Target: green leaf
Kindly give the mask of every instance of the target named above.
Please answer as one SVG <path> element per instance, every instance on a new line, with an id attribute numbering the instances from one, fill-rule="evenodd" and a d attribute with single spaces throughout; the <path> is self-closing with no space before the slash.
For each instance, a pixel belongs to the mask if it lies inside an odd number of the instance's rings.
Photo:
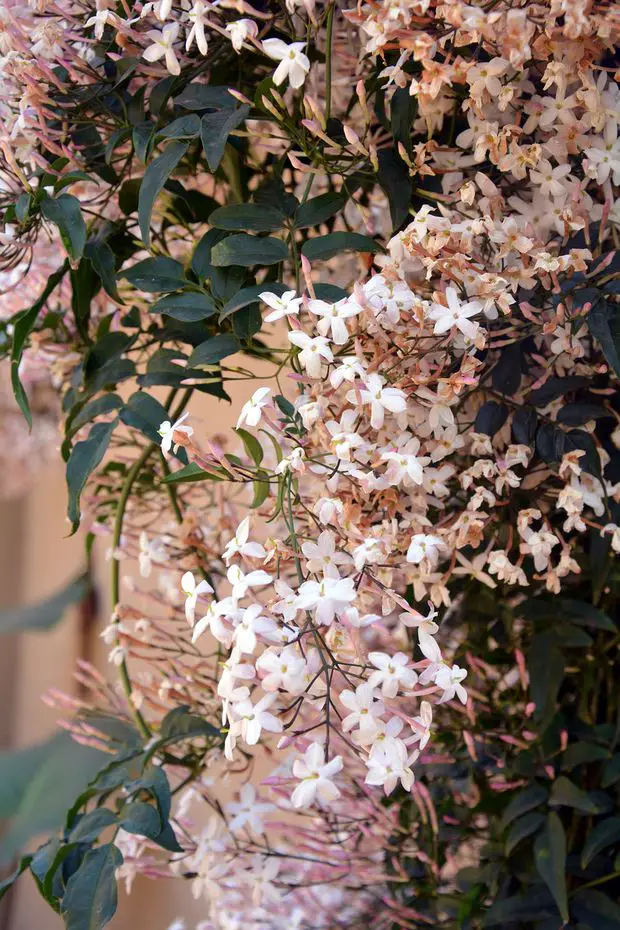
<path id="1" fill-rule="evenodd" d="M 247 203 L 245 204 L 233 204 L 216 209 L 209 217 L 209 223 L 214 227 L 226 230 L 236 230 L 260 232 L 268 232 L 281 229 L 285 222 L 286 217 L 276 208 L 261 204 Z"/>
<path id="2" fill-rule="evenodd" d="M 112 810 L 105 808 L 97 808 L 81 816 L 75 827 L 71 831 L 69 838 L 69 842 L 93 842 L 99 835 L 104 830 L 117 822 L 117 816 Z"/>
<path id="3" fill-rule="evenodd" d="M 174 98 L 174 102 L 184 108 L 189 110 L 224 109 L 234 109 L 238 102 L 230 93 L 227 86 L 214 86 L 204 83 L 192 82 L 186 86 L 180 94 Z"/>
<path id="4" fill-rule="evenodd" d="M 69 495 L 68 510 L 68 516 L 72 526 L 72 534 L 76 531 L 80 522 L 80 497 L 88 478 L 101 462 L 105 454 L 112 435 L 117 424 L 117 419 L 109 423 L 98 423 L 92 427 L 87 438 L 74 446 L 66 466 L 66 478 Z"/>
<path id="5" fill-rule="evenodd" d="M 161 423 L 170 418 L 168 412 L 158 400 L 146 392 L 138 391 L 131 396 L 120 414 L 120 418 L 127 426 L 140 430 L 151 442 L 159 443 L 161 438 L 158 432 Z"/>
<path id="6" fill-rule="evenodd" d="M 259 237 L 241 233 L 229 236 L 214 246 L 211 253 L 211 260 L 214 266 L 218 267 L 234 265 L 246 267 L 254 265 L 272 265 L 288 259 L 288 248 L 284 242 L 273 237 Z"/>
<path id="7" fill-rule="evenodd" d="M 565 806 L 570 807 L 585 813 L 596 814 L 599 810 L 599 806 L 586 792 L 579 788 L 564 776 L 560 776 L 553 783 L 550 797 L 548 802 L 550 806 Z"/>
<path id="8" fill-rule="evenodd" d="M 346 203 L 346 199 L 343 195 L 332 192 L 327 192 L 309 200 L 298 207 L 294 215 L 293 221 L 296 228 L 301 229 L 318 226 L 336 214 L 342 211 Z"/>
<path id="9" fill-rule="evenodd" d="M 194 482 L 208 480 L 222 480 L 222 476 L 202 470 L 196 463 L 192 462 L 167 476 L 163 479 L 163 483 L 170 484 Z"/>
<path id="10" fill-rule="evenodd" d="M 574 917 L 590 930 L 620 930 L 620 907 L 606 895 L 594 889 L 588 889 L 581 891 L 577 891 L 571 902 Z"/>
<path id="11" fill-rule="evenodd" d="M 135 125 L 132 131 L 132 141 L 136 158 L 145 165 L 151 153 L 155 138 L 155 123 L 150 120 L 144 120 Z"/>
<path id="12" fill-rule="evenodd" d="M 209 167 L 212 172 L 216 171 L 223 157 L 229 134 L 237 128 L 248 116 L 251 108 L 246 104 L 233 111 L 223 110 L 203 115 L 201 122 L 201 137 L 205 154 Z"/>
<path id="13" fill-rule="evenodd" d="M 64 246 L 71 261 L 75 263 L 82 257 L 86 243 L 86 226 L 82 214 L 79 200 L 72 195 L 62 194 L 56 198 L 45 198 L 41 204 L 41 211 L 44 217 L 58 228 Z"/>
<path id="14" fill-rule="evenodd" d="M 0 882 L 0 901 L 11 888 L 15 882 L 29 867 L 32 860 L 32 855 L 26 855 L 21 858 L 14 871 Z"/>
<path id="15" fill-rule="evenodd" d="M 372 238 L 357 233 L 341 232 L 336 232 L 308 240 L 302 247 L 302 254 L 310 261 L 327 260 L 343 252 L 352 251 L 368 253 L 374 253 L 383 250 L 382 246 Z"/>
<path id="16" fill-rule="evenodd" d="M 558 648 L 552 631 L 546 631 L 533 637 L 527 656 L 527 665 L 530 678 L 530 685 L 531 697 L 536 706 L 536 719 L 542 719 L 554 710 L 558 693 L 564 673 L 564 656 Z"/>
<path id="17" fill-rule="evenodd" d="M 544 814 L 532 811 L 514 822 L 507 835 L 505 845 L 506 856 L 509 856 L 521 840 L 538 831 L 545 821 Z"/>
<path id="18" fill-rule="evenodd" d="M 620 377 L 620 314 L 617 306 L 600 297 L 593 305 L 586 318 L 587 325 L 591 334 L 600 345 L 607 362 L 616 375 Z"/>
<path id="19" fill-rule="evenodd" d="M 158 836 L 162 829 L 162 825 L 160 815 L 157 809 L 153 806 L 147 803 L 139 801 L 134 801 L 126 806 L 123 810 L 121 817 L 121 825 L 127 832 L 147 837 L 153 839 Z"/>
<path id="20" fill-rule="evenodd" d="M 88 852 L 79 868 L 70 878 L 62 901 L 62 909 L 66 930 L 101 930 L 113 917 L 117 908 L 117 889 L 115 876 L 116 870 L 123 864 L 123 856 L 117 847 L 109 843 Z"/>
<path id="21" fill-rule="evenodd" d="M 214 270 L 211 260 L 211 253 L 214 246 L 227 236 L 222 230 L 210 229 L 200 240 L 195 249 L 192 258 L 191 265 L 192 269 L 199 279 L 204 280 L 210 278 Z"/>
<path id="22" fill-rule="evenodd" d="M 112 393 L 107 393 L 83 405 L 74 415 L 70 414 L 67 419 L 66 426 L 67 437 L 70 438 L 82 427 L 97 417 L 117 410 L 125 405 L 119 395 Z"/>
<path id="23" fill-rule="evenodd" d="M 116 284 L 116 269 L 114 253 L 107 243 L 99 240 L 91 240 L 86 244 L 85 251 L 85 255 L 92 265 L 93 269 L 100 279 L 103 287 L 107 294 L 115 301 L 122 304 L 123 302 L 118 292 Z"/>
<path id="24" fill-rule="evenodd" d="M 172 142 L 166 147 L 165 151 L 147 167 L 140 188 L 138 204 L 138 217 L 142 239 L 146 248 L 150 249 L 150 227 L 152 214 L 155 202 L 165 183 L 187 151 L 188 143 L 184 142 Z"/>
<path id="25" fill-rule="evenodd" d="M 409 93 L 409 88 L 398 88 L 394 91 L 391 101 L 391 129 L 394 140 L 401 143 L 409 155 L 413 155 L 411 136 L 413 129 L 413 125 L 417 111 L 417 98 Z"/>
<path id="26" fill-rule="evenodd" d="M 282 284 L 277 282 L 271 282 L 261 285 L 253 285 L 240 290 L 225 304 L 220 313 L 219 320 L 220 322 L 237 311 L 256 302 L 261 294 L 266 292 L 270 292 L 280 296 L 289 288 Z"/>
<path id="27" fill-rule="evenodd" d="M 0 753 L 0 819 L 9 821 L 0 844 L 0 859 L 5 862 L 9 860 L 35 836 L 55 831 L 63 824 L 67 810 L 97 772 L 106 764 L 109 756 L 93 748 L 80 745 L 64 730 L 44 742 L 16 752 Z"/>
<path id="28" fill-rule="evenodd" d="M 130 833 L 147 837 L 169 851 L 176 852 L 182 852 L 183 848 L 179 844 L 169 823 L 162 824 L 158 810 L 145 802 L 136 801 L 129 804 L 124 808 L 121 823 L 123 829 Z"/>
<path id="29" fill-rule="evenodd" d="M 611 845 L 616 845 L 620 843 L 620 817 L 610 817 L 596 824 L 586 838 L 581 855 L 581 868 L 586 869 L 592 859 L 601 851 Z"/>
<path id="30" fill-rule="evenodd" d="M 196 113 L 182 116 L 174 120 L 167 126 L 163 129 L 158 131 L 157 135 L 161 138 L 174 139 L 192 139 L 197 138 L 200 134 L 200 129 L 201 125 L 200 118 Z"/>
<path id="31" fill-rule="evenodd" d="M 255 335 L 261 330 L 262 324 L 262 319 L 259 304 L 255 303 L 248 306 L 236 312 L 232 318 L 232 328 L 235 335 L 241 339 L 249 339 Z"/>
<path id="32" fill-rule="evenodd" d="M 568 922 L 569 916 L 565 871 L 566 857 L 566 839 L 564 829 L 560 818 L 553 812 L 548 815 L 546 830 L 536 838 L 534 846 L 535 862 L 538 871 L 552 893 L 564 922 Z"/>
<path id="33" fill-rule="evenodd" d="M 252 459 L 256 466 L 260 465 L 264 455 L 262 447 L 259 441 L 252 434 L 241 428 L 237 428 L 235 431 L 242 441 L 248 457 Z"/>
<path id="34" fill-rule="evenodd" d="M 601 776 L 601 784 L 602 788 L 606 788 L 616 783 L 620 778 L 620 753 L 617 753 L 604 765 Z"/>
<path id="35" fill-rule="evenodd" d="M 160 730 L 160 738 L 167 740 L 179 740 L 193 738 L 197 736 L 220 735 L 220 730 L 198 715 L 189 712 L 188 706 L 184 705 L 176 707 L 165 716 L 161 723 Z"/>
<path id="36" fill-rule="evenodd" d="M 505 809 L 501 821 L 501 828 L 503 829 L 514 820 L 545 802 L 548 796 L 548 791 L 542 786 L 537 784 L 533 784 L 513 796 Z"/>
<path id="37" fill-rule="evenodd" d="M 90 589 L 88 577 L 84 575 L 75 580 L 51 597 L 36 604 L 0 612 L 0 633 L 50 630 L 62 619 L 67 608 L 71 605 L 81 603 L 87 595 Z"/>
<path id="38" fill-rule="evenodd" d="M 161 256 L 146 259 L 122 271 L 121 276 L 128 280 L 137 289 L 150 293 L 177 290 L 188 284 L 182 264 L 168 257 Z"/>
<path id="39" fill-rule="evenodd" d="M 269 482 L 265 480 L 254 480 L 253 485 L 254 495 L 251 507 L 253 509 L 260 507 L 262 503 L 266 500 L 269 495 L 270 487 Z"/>
<path id="40" fill-rule="evenodd" d="M 566 598 L 555 598 L 550 603 L 552 616 L 556 616 L 558 611 L 573 623 L 596 629 L 604 630 L 613 633 L 617 633 L 617 627 L 613 620 L 601 610 L 588 603 Z"/>
<path id="41" fill-rule="evenodd" d="M 579 765 L 597 761 L 602 761 L 608 759 L 610 755 L 609 750 L 604 747 L 591 743 L 581 741 L 572 744 L 567 748 L 562 757 L 562 770 L 569 771 Z"/>
<path id="42" fill-rule="evenodd" d="M 38 301 L 30 308 L 21 312 L 15 320 L 11 352 L 11 380 L 15 398 L 30 427 L 32 426 L 32 419 L 27 396 L 20 379 L 19 369 L 26 342 L 36 323 L 41 307 Z"/>
<path id="43" fill-rule="evenodd" d="M 223 333 L 225 334 L 219 334 L 209 339 L 197 347 L 190 356 L 189 361 L 189 366 L 204 365 L 212 365 L 217 363 L 223 359 L 239 351 L 240 347 L 239 341 L 234 335 Z"/>
<path id="44" fill-rule="evenodd" d="M 149 312 L 165 314 L 175 319 L 185 322 L 194 322 L 206 319 L 215 314 L 216 310 L 214 302 L 207 294 L 187 291 L 182 293 L 165 296 L 152 305 Z"/>

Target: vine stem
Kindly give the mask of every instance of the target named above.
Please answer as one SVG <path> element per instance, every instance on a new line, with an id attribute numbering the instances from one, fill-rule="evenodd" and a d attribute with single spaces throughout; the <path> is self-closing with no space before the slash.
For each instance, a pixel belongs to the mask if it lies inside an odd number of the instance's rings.
<path id="1" fill-rule="evenodd" d="M 333 29 L 334 13 L 335 3 L 333 2 L 328 6 L 326 25 L 326 59 L 325 82 L 326 86 L 325 95 L 325 117 L 326 123 L 330 119 L 332 98 L 332 51 Z"/>
<path id="2" fill-rule="evenodd" d="M 142 453 L 128 472 L 119 497 L 115 518 L 112 547 L 114 552 L 120 544 L 123 526 L 123 521 L 130 494 L 137 477 L 156 447 L 156 443 L 151 443 Z M 140 710 L 132 704 L 132 688 L 126 660 L 123 656 L 119 666 L 119 676 L 132 716 L 137 727 L 144 738 L 150 738 L 151 730 Z M 113 611 L 115 612 L 120 600 L 120 560 L 113 557 L 112 562 L 111 585 L 111 591 Z M 114 623 L 120 623 L 118 617 Z M 120 641 L 117 637 L 117 646 Z"/>
<path id="3" fill-rule="evenodd" d="M 146 447 L 128 472 L 120 493 L 114 523 L 112 548 L 114 553 L 121 541 L 124 518 L 129 498 L 134 485 L 142 469 L 150 457 L 158 447 L 158 443 L 153 442 Z M 123 656 L 119 668 L 119 677 L 133 718 L 136 726 L 144 738 L 148 739 L 151 735 L 151 729 L 139 709 L 134 707 L 132 700 L 132 689 L 127 662 Z M 115 612 L 120 600 L 120 560 L 113 558 L 112 562 L 111 583 L 111 593 L 113 612 Z M 187 389 L 184 394 L 175 412 L 171 414 L 173 423 L 179 417 L 187 405 L 192 393 L 191 389 Z M 177 391 L 173 388 L 165 405 L 166 410 L 170 410 Z M 117 637 L 116 644 L 120 643 L 121 638 Z M 118 618 L 115 623 L 121 623 Z"/>

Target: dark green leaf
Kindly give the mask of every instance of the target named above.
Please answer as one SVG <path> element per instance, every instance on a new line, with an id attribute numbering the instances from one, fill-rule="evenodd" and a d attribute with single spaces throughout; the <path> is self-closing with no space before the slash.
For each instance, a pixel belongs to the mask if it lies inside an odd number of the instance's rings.
<path id="1" fill-rule="evenodd" d="M 200 133 L 200 117 L 193 113 L 188 115 L 182 116 L 176 119 L 163 129 L 158 131 L 157 135 L 161 138 L 174 139 L 193 139 L 198 137 Z"/>
<path id="2" fill-rule="evenodd" d="M 381 245 L 369 237 L 357 233 L 341 232 L 336 232 L 308 240 L 302 247 L 302 253 L 309 261 L 326 260 L 331 258 L 340 253 L 350 251 L 373 253 L 383 250 Z"/>
<path id="3" fill-rule="evenodd" d="M 163 483 L 168 484 L 184 483 L 208 480 L 221 480 L 221 476 L 214 475 L 202 469 L 195 463 L 191 462 L 186 466 L 172 473 L 164 478 Z"/>
<path id="4" fill-rule="evenodd" d="M 191 264 L 192 269 L 199 279 L 204 280 L 210 278 L 213 271 L 213 267 L 211 261 L 211 253 L 214 245 L 226 238 L 226 234 L 222 230 L 210 229 L 200 240 L 194 251 Z"/>
<path id="5" fill-rule="evenodd" d="M 85 256 L 90 262 L 95 272 L 100 279 L 103 287 L 107 294 L 114 300 L 119 303 L 123 303 L 118 292 L 116 285 L 116 270 L 114 253 L 107 243 L 99 240 L 91 240 L 86 244 L 85 251 Z"/>
<path id="6" fill-rule="evenodd" d="M 391 99 L 391 129 L 394 140 L 401 143 L 409 155 L 413 155 L 411 136 L 417 111 L 417 100 L 415 96 L 411 95 L 408 88 L 397 87 Z"/>
<path id="7" fill-rule="evenodd" d="M 186 285 L 187 281 L 183 267 L 180 263 L 170 258 L 162 257 L 148 258 L 122 271 L 122 277 L 126 278 L 130 283 L 140 290 L 151 293 L 177 290 Z"/>
<path id="8" fill-rule="evenodd" d="M 166 148 L 162 154 L 147 167 L 140 188 L 138 206 L 138 216 L 142 239 L 146 248 L 150 249 L 150 227 L 152 214 L 155 202 L 165 183 L 185 154 L 189 145 L 185 142 L 172 142 Z"/>
<path id="9" fill-rule="evenodd" d="M 97 423 L 91 429 L 87 439 L 79 442 L 74 446 L 66 466 L 66 478 L 69 495 L 68 516 L 72 526 L 72 534 L 76 531 L 80 522 L 80 496 L 88 478 L 101 462 L 106 451 L 112 435 L 117 424 L 116 420 L 109 423 Z"/>
<path id="10" fill-rule="evenodd" d="M 574 917 L 583 923 L 590 930 L 620 930 L 620 906 L 600 891 L 593 889 L 587 889 L 576 893 L 571 901 L 571 905 Z"/>
<path id="11" fill-rule="evenodd" d="M 234 109 L 237 105 L 237 101 L 229 92 L 228 88 L 224 86 L 214 86 L 203 83 L 194 82 L 187 85 L 181 93 L 174 98 L 174 102 L 184 108 L 189 110 L 224 109 Z"/>
<path id="12" fill-rule="evenodd" d="M 479 433 L 485 434 L 489 436 L 494 436 L 502 427 L 507 419 L 509 411 L 506 406 L 495 401 L 487 401 L 482 406 L 478 412 L 474 425 L 474 430 Z"/>
<path id="13" fill-rule="evenodd" d="M 235 110 L 223 110 L 203 115 L 201 122 L 201 137 L 206 159 L 211 171 L 216 171 L 223 157 L 229 135 L 246 119 L 250 112 L 250 107 L 245 104 Z"/>
<path id="14" fill-rule="evenodd" d="M 241 428 L 237 428 L 235 431 L 242 441 L 248 457 L 252 459 L 255 465 L 259 466 L 263 458 L 263 450 L 261 444 L 252 434 Z"/>
<path id="15" fill-rule="evenodd" d="M 235 335 L 241 339 L 249 339 L 255 335 L 261 330 L 262 324 L 262 319 L 259 304 L 257 303 L 245 307 L 235 313 L 232 318 L 232 328 Z"/>
<path id="16" fill-rule="evenodd" d="M 113 358 L 97 370 L 95 370 L 88 379 L 87 386 L 90 393 L 91 394 L 108 387 L 115 387 L 120 383 L 135 375 L 135 364 L 132 360 L 125 358 Z"/>
<path id="17" fill-rule="evenodd" d="M 146 164 L 151 152 L 155 137 L 155 131 L 156 127 L 154 122 L 150 120 L 145 120 L 135 125 L 132 131 L 132 141 L 136 157 L 141 163 Z"/>
<path id="18" fill-rule="evenodd" d="M 164 314 L 178 320 L 186 322 L 194 322 L 206 319 L 215 314 L 216 310 L 214 302 L 207 294 L 189 291 L 183 293 L 168 295 L 162 298 L 152 305 L 149 312 Z"/>
<path id="19" fill-rule="evenodd" d="M 220 322 L 237 311 L 247 306 L 254 304 L 262 293 L 269 292 L 273 293 L 280 297 L 288 288 L 282 284 L 277 282 L 269 283 L 261 285 L 253 285 L 239 290 L 224 306 L 221 311 L 219 318 Z"/>
<path id="20" fill-rule="evenodd" d="M 573 375 L 564 377 L 550 377 L 542 387 L 530 392 L 528 399 L 528 403 L 538 407 L 543 407 L 567 393 L 588 385 L 588 379 L 582 376 Z"/>
<path id="21" fill-rule="evenodd" d="M 91 842 L 95 840 L 103 830 L 115 824 L 117 819 L 116 815 L 112 810 L 105 808 L 98 808 L 81 816 L 78 822 L 71 831 L 69 838 L 69 842 Z"/>
<path id="22" fill-rule="evenodd" d="M 579 788 L 564 776 L 560 776 L 553 782 L 551 794 L 549 801 L 549 806 L 566 806 L 585 813 L 596 814 L 599 810 L 599 805 L 589 796 L 587 792 Z"/>
<path id="23" fill-rule="evenodd" d="M 569 426 L 578 426 L 592 420 L 613 416 L 610 412 L 598 405 L 590 403 L 568 403 L 558 412 L 557 419 L 558 422 Z"/>
<path id="24" fill-rule="evenodd" d="M 505 845 L 506 856 L 510 856 L 512 852 L 521 840 L 531 835 L 540 829 L 545 822 L 544 814 L 532 811 L 514 822 L 507 835 Z"/>
<path id="25" fill-rule="evenodd" d="M 62 619 L 68 607 L 83 602 L 90 589 L 88 578 L 84 575 L 78 578 L 50 598 L 33 605 L 0 612 L 0 633 L 50 630 Z"/>
<path id="26" fill-rule="evenodd" d="M 243 233 L 231 235 L 216 244 L 211 251 L 211 261 L 215 267 L 224 267 L 232 265 L 247 267 L 255 265 L 272 265 L 288 259 L 288 248 L 284 242 L 273 237 L 263 237 L 253 236 Z"/>
<path id="27" fill-rule="evenodd" d="M 519 388 L 521 380 L 522 348 L 520 343 L 513 343 L 502 348 L 498 361 L 492 371 L 492 383 L 495 390 L 507 396 L 513 396 Z"/>
<path id="28" fill-rule="evenodd" d="M 555 598 L 550 605 L 554 616 L 558 610 L 573 623 L 596 629 L 604 630 L 613 633 L 617 632 L 617 627 L 613 620 L 601 610 L 588 603 L 567 598 Z"/>
<path id="29" fill-rule="evenodd" d="M 565 771 L 570 771 L 579 765 L 597 761 L 602 761 L 608 759 L 610 754 L 607 748 L 591 743 L 581 741 L 572 744 L 567 748 L 562 757 L 562 769 Z"/>
<path id="30" fill-rule="evenodd" d="M 99 416 L 118 410 L 124 405 L 122 400 L 117 394 L 109 393 L 101 396 L 87 403 L 76 412 L 74 416 L 69 416 L 67 420 L 66 428 L 68 437 L 73 436 L 80 428 Z"/>
<path id="31" fill-rule="evenodd" d="M 268 232 L 281 229 L 286 219 L 284 215 L 276 208 L 261 204 L 251 203 L 244 204 L 234 204 L 218 208 L 209 216 L 209 223 L 216 228 L 232 231 L 236 230 L 260 232 Z"/>
<path id="32" fill-rule="evenodd" d="M 121 825 L 127 832 L 147 837 L 153 839 L 161 833 L 162 825 L 160 815 L 157 809 L 146 802 L 136 801 L 127 805 L 123 810 L 121 817 Z"/>
<path id="33" fill-rule="evenodd" d="M 220 731 L 205 719 L 196 714 L 190 713 L 188 706 L 179 706 L 170 711 L 162 721 L 160 729 L 160 738 L 167 742 L 174 742 L 204 736 L 220 736 Z"/>
<path id="34" fill-rule="evenodd" d="M 309 200 L 298 207 L 293 220 L 295 227 L 301 229 L 317 226 L 321 224 L 344 209 L 346 199 L 343 195 L 332 192 L 328 192 Z"/>
<path id="35" fill-rule="evenodd" d="M 413 184 L 408 169 L 398 154 L 396 150 L 385 148 L 378 152 L 379 169 L 377 175 L 377 179 L 388 199 L 393 230 L 401 227 L 408 218 L 413 190 Z"/>
<path id="36" fill-rule="evenodd" d="M 32 855 L 27 855 L 22 857 L 13 872 L 3 879 L 0 883 L 0 901 L 4 896 L 11 888 L 15 882 L 29 867 L 32 860 Z"/>
<path id="37" fill-rule="evenodd" d="M 62 194 L 55 199 L 49 198 L 44 199 L 41 204 L 41 211 L 44 217 L 58 228 L 64 246 L 71 261 L 75 262 L 81 258 L 86 244 L 86 226 L 82 214 L 79 200 L 72 195 Z"/>
<path id="38" fill-rule="evenodd" d="M 347 291 L 340 287 L 335 285 L 320 282 L 314 285 L 314 288 L 317 299 L 320 299 L 330 303 L 333 302 L 335 303 L 350 296 Z"/>
<path id="39" fill-rule="evenodd" d="M 544 803 L 547 799 L 548 795 L 548 791 L 540 785 L 536 784 L 532 784 L 512 797 L 505 810 L 501 819 L 501 827 L 503 829 L 519 817 Z"/>
<path id="40" fill-rule="evenodd" d="M 601 786 L 605 788 L 609 787 L 617 782 L 620 778 L 620 753 L 617 753 L 613 758 L 608 761 L 603 768 L 601 778 Z"/>
<path id="41" fill-rule="evenodd" d="M 538 422 L 538 416 L 535 410 L 529 407 L 521 407 L 514 412 L 511 425 L 514 438 L 517 443 L 528 445 L 532 445 L 536 434 Z"/>
<path id="42" fill-rule="evenodd" d="M 239 351 L 240 347 L 239 340 L 233 335 L 224 333 L 216 335 L 200 345 L 196 348 L 190 357 L 189 364 L 191 366 L 216 364 L 221 360 Z"/>
<path id="43" fill-rule="evenodd" d="M 617 306 L 601 298 L 595 302 L 587 316 L 586 321 L 590 332 L 600 345 L 606 360 L 611 369 L 620 377 L 620 313 Z"/>
<path id="44" fill-rule="evenodd" d="M 560 818 L 553 812 L 548 815 L 546 830 L 537 836 L 534 846 L 535 859 L 537 870 L 549 888 L 557 905 L 564 922 L 568 922 L 569 916 L 565 871 L 566 855 L 566 839 L 564 829 Z"/>
<path id="45" fill-rule="evenodd" d="M 113 917 L 117 908 L 117 891 L 115 873 L 124 860 L 119 849 L 110 843 L 91 850 L 85 857 L 80 867 L 70 878 L 62 902 L 62 909 L 66 930 L 101 930 Z"/>
<path id="46" fill-rule="evenodd" d="M 269 482 L 265 480 L 257 480 L 259 479 L 253 481 L 253 487 L 254 495 L 251 507 L 253 509 L 260 507 L 262 503 L 266 500 L 269 495 L 270 487 Z"/>
<path id="47" fill-rule="evenodd" d="M 0 856 L 3 862 L 9 860 L 35 836 L 51 832 L 62 825 L 67 810 L 108 758 L 104 752 L 77 744 L 68 733 L 63 731 L 44 742 L 15 752 L 0 753 L 0 818 L 9 822 L 0 845 Z"/>
<path id="48" fill-rule="evenodd" d="M 537 719 L 543 718 L 554 709 L 558 693 L 564 673 L 565 661 L 562 653 L 557 646 L 552 631 L 546 631 L 533 638 L 527 654 L 527 665 L 530 678 L 531 697 L 536 706 L 535 714 Z"/>
<path id="49" fill-rule="evenodd" d="M 160 443 L 160 437 L 158 430 L 162 422 L 169 418 L 169 414 L 163 405 L 147 392 L 140 391 L 133 394 L 129 399 L 125 407 L 121 410 L 120 418 L 127 426 L 140 430 L 151 442 Z"/>
<path id="50" fill-rule="evenodd" d="M 586 869 L 592 859 L 600 852 L 610 846 L 620 844 L 620 816 L 606 818 L 594 826 L 587 836 L 583 848 L 581 856 L 581 865 L 583 869 Z"/>

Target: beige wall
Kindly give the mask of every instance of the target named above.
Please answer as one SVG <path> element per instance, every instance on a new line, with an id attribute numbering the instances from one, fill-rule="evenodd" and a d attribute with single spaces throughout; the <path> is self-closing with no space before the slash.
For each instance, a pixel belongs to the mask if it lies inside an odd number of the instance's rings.
<path id="1" fill-rule="evenodd" d="M 74 695 L 77 691 L 72 676 L 76 658 L 87 648 L 105 674 L 108 670 L 97 632 L 107 621 L 109 606 L 105 600 L 109 567 L 102 551 L 95 551 L 95 577 L 101 580 L 99 625 L 85 637 L 78 610 L 72 611 L 54 632 L 3 638 L 0 653 L 0 738 L 2 747 L 21 747 L 44 737 L 54 730 L 57 713 L 40 701 L 40 694 L 52 685 Z M 37 601 L 59 588 L 84 568 L 83 541 L 79 536 L 67 538 L 68 526 L 65 518 L 66 498 L 63 470 L 60 463 L 38 475 L 35 485 L 20 501 L 0 502 L 0 606 Z M 187 886 L 175 881 L 138 879 L 130 898 L 122 897 L 118 913 L 111 925 L 111 930 L 165 930 L 174 918 L 183 915 L 192 927 L 192 920 L 204 919 L 206 909 L 201 902 L 193 902 Z M 25 875 L 0 905 L 0 930 L 60 930 L 62 922 L 39 896 L 32 881 Z M 191 407 L 193 424 L 198 438 L 227 430 L 233 425 L 241 405 L 260 383 L 238 381 L 226 386 L 233 401 L 231 405 L 201 397 Z M 274 369 L 251 362 L 253 370 L 268 374 Z"/>

